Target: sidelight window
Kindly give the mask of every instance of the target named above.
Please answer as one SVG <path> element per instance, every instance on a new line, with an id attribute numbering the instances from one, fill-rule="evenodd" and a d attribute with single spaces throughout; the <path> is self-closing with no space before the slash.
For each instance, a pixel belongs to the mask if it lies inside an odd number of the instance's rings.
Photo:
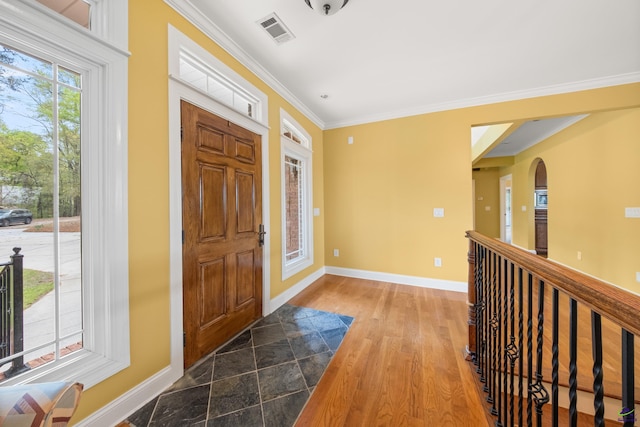
<path id="1" fill-rule="evenodd" d="M 310 148 L 311 138 L 296 121 L 285 112 L 281 110 L 281 138 L 282 160 L 282 224 L 283 234 L 282 238 L 283 280 L 313 264 L 312 183 L 312 153 Z"/>

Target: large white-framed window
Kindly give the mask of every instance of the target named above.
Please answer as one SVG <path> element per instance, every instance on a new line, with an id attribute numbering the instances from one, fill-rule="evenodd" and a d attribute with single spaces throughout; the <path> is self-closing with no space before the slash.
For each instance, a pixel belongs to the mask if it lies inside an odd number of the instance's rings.
<path id="1" fill-rule="evenodd" d="M 282 274 L 283 280 L 299 272 L 313 264 L 313 225 L 312 206 L 313 202 L 312 185 L 312 141 L 310 135 L 285 111 L 281 109 L 281 167 L 282 185 L 281 189 L 282 199 Z"/>
<path id="2" fill-rule="evenodd" d="M 93 26 L 86 28 L 33 0 L 0 0 L 0 45 L 4 55 L 0 59 L 0 73 L 5 87 L 0 102 L 11 109 L 0 109 L 3 135 L 19 145 L 4 146 L 7 153 L 21 155 L 39 166 L 43 180 L 28 184 L 20 176 L 12 177 L 13 205 L 28 203 L 29 197 L 39 199 L 33 216 L 44 224 L 32 234 L 42 234 L 41 248 L 34 249 L 33 237 L 16 237 L 22 243 L 25 266 L 47 270 L 53 290 L 42 295 L 50 300 L 44 313 L 53 317 L 44 343 L 26 345 L 22 353 L 25 362 L 44 351 L 44 357 L 27 371 L 3 380 L 2 385 L 44 381 L 69 380 L 82 382 L 87 389 L 129 366 L 128 254 L 127 81 L 127 0 L 91 0 Z M 47 259 L 51 266 L 35 266 L 38 251 L 51 254 Z M 22 110 L 17 109 L 23 96 L 30 96 L 33 102 Z M 73 217 L 76 229 L 66 233 L 67 220 Z M 20 153 L 17 147 L 33 147 L 31 154 Z M 74 310 L 73 324 L 64 316 Z M 36 320 L 45 315 L 32 313 Z"/>

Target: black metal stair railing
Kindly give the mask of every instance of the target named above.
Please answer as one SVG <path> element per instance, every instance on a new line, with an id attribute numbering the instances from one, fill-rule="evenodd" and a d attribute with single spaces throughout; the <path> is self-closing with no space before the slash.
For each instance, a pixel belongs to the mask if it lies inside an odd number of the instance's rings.
<path id="1" fill-rule="evenodd" d="M 585 361 L 579 361 L 588 351 L 579 351 L 579 333 L 578 314 L 579 306 L 584 305 L 591 313 L 591 368 L 594 426 L 605 426 L 602 319 L 606 318 L 618 326 L 621 336 L 620 347 L 615 349 L 615 354 L 621 354 L 621 378 L 613 379 L 621 383 L 621 407 L 618 419 L 627 427 L 634 425 L 635 419 L 634 374 L 634 335 L 640 332 L 640 298 L 636 295 L 475 232 L 466 232 L 470 242 L 469 261 L 469 351 L 485 393 L 489 411 L 495 418 L 495 426 L 527 426 L 558 425 L 560 416 L 566 416 L 569 426 L 578 426 L 578 374 Z M 560 387 L 560 357 L 568 369 L 568 383 Z M 565 412 L 560 410 L 560 393 L 568 393 L 568 407 Z M 560 305 L 561 295 L 568 300 L 568 305 Z M 567 349 L 561 356 L 560 345 Z M 561 343 L 561 333 L 566 342 Z"/>
<path id="2" fill-rule="evenodd" d="M 27 369 L 22 356 L 23 349 L 23 338 L 24 334 L 23 325 L 23 256 L 20 252 L 21 248 L 13 248 L 14 254 L 10 256 L 11 262 L 0 264 L 0 366 L 10 363 L 13 365 L 3 374 L 8 378 Z"/>

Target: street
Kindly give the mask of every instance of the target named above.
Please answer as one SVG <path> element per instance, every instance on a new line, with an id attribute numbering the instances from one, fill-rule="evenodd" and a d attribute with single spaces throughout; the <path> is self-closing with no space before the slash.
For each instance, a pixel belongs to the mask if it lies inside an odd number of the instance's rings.
<path id="1" fill-rule="evenodd" d="M 81 272 L 81 245 L 80 232 L 59 233 L 60 261 L 60 281 L 59 304 L 60 313 L 59 336 L 68 337 L 61 342 L 61 347 L 81 341 L 82 319 Z M 9 262 L 14 247 L 20 247 L 25 269 L 54 272 L 53 241 L 53 233 L 43 232 L 25 232 L 26 226 L 0 227 L 0 263 Z M 24 311 L 24 350 L 30 350 L 44 345 L 55 339 L 56 323 L 54 317 L 56 302 L 55 292 L 50 292 Z M 55 350 L 54 345 L 47 345 L 33 352 L 26 354 L 24 358 L 25 363 Z M 2 370 L 7 369 L 10 365 L 2 365 Z"/>

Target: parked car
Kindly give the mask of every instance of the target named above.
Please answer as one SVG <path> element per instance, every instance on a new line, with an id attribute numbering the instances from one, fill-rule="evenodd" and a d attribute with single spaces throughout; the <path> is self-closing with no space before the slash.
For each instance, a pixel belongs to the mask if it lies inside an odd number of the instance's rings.
<path id="1" fill-rule="evenodd" d="M 27 224 L 31 224 L 33 217 L 32 213 L 28 210 L 24 209 L 0 209 L 0 226 L 8 226 L 12 224 L 22 223 Z"/>

